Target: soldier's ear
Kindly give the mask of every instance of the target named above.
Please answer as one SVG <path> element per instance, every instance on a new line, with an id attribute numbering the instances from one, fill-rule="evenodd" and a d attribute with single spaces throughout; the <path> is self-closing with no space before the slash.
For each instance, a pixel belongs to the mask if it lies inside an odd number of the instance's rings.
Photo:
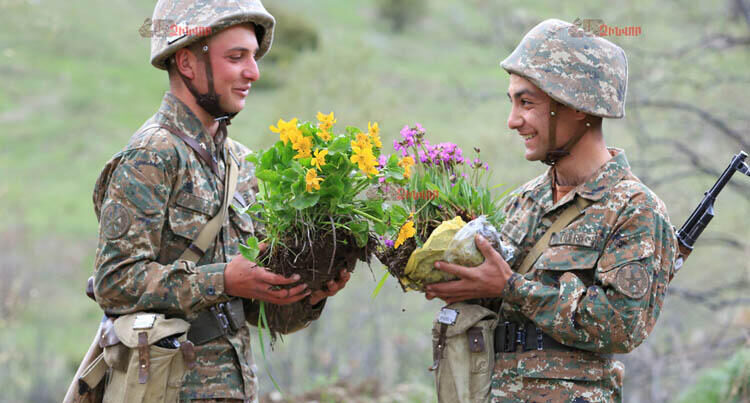
<path id="1" fill-rule="evenodd" d="M 175 66 L 177 72 L 189 79 L 193 80 L 196 76 L 197 59 L 193 53 L 189 49 L 185 48 L 180 48 L 182 49 L 178 49 L 174 56 Z"/>
<path id="2" fill-rule="evenodd" d="M 574 109 L 574 119 L 580 121 L 586 119 L 587 115 L 586 113 L 576 109 L 575 111 Z"/>

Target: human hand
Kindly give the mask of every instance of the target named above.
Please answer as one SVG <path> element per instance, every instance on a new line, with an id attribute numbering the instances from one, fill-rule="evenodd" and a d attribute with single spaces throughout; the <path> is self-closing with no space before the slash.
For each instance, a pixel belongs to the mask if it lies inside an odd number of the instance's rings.
<path id="1" fill-rule="evenodd" d="M 481 265 L 471 268 L 443 262 L 435 262 L 435 268 L 458 276 L 459 280 L 450 281 L 442 283 L 432 284 L 425 287 L 426 298 L 430 300 L 437 297 L 448 303 L 452 303 L 477 298 L 496 298 L 501 296 L 507 282 L 513 272 L 507 263 L 485 238 L 478 234 L 475 237 L 475 243 L 485 259 Z"/>
<path id="2" fill-rule="evenodd" d="M 327 291 L 321 290 L 316 291 L 311 294 L 309 301 L 310 305 L 315 305 L 324 299 L 328 297 L 334 296 L 337 292 L 344 288 L 346 284 L 349 280 L 351 276 L 350 272 L 345 269 L 340 271 L 339 278 L 337 281 L 331 280 L 327 283 Z"/>
<path id="3" fill-rule="evenodd" d="M 248 299 L 254 299 L 280 305 L 286 305 L 297 302 L 311 294 L 306 284 L 301 284 L 291 288 L 281 289 L 277 286 L 294 284 L 300 280 L 300 276 L 296 274 L 290 277 L 286 277 L 272 272 L 243 257 L 241 254 L 233 258 L 227 265 L 224 272 L 225 292 L 230 295 Z M 259 245 L 261 253 L 266 249 L 267 245 L 263 243 Z"/>

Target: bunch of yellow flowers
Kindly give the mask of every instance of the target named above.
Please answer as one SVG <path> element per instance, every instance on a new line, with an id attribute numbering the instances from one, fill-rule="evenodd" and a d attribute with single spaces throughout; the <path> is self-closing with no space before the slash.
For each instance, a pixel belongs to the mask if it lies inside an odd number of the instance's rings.
<path id="1" fill-rule="evenodd" d="M 368 176 L 375 175 L 379 173 L 376 167 L 378 162 L 373 152 L 373 146 L 379 148 L 383 146 L 379 136 L 379 130 L 377 122 L 373 126 L 372 122 L 368 122 L 368 133 L 358 133 L 355 141 L 351 141 L 351 145 L 353 153 L 351 157 L 351 162 L 358 164 L 359 169 Z"/>

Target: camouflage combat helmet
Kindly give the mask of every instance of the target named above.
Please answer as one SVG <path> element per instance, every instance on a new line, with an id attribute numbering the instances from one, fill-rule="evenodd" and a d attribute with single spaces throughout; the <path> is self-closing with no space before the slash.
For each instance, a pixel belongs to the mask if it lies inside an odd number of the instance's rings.
<path id="1" fill-rule="evenodd" d="M 516 74 L 527 79 L 553 99 L 550 108 L 550 143 L 555 144 L 555 126 L 557 102 L 590 115 L 605 118 L 623 118 L 627 84 L 627 61 L 625 53 L 620 47 L 605 39 L 594 35 L 572 24 L 556 19 L 548 19 L 535 26 L 524 37 L 511 55 L 501 62 L 501 67 L 509 73 Z M 584 133 L 579 133 L 561 148 L 550 152 L 544 162 L 551 165 L 567 154 Z"/>
<path id="2" fill-rule="evenodd" d="M 210 30 L 211 35 L 232 26 L 249 22 L 255 25 L 259 48 L 256 55 L 256 59 L 260 59 L 270 48 L 272 43 L 275 21 L 274 17 L 264 8 L 260 0 L 214 0 L 210 1 L 190 0 L 159 0 L 155 7 L 152 19 L 154 23 L 165 21 L 181 26 L 198 28 L 202 30 Z M 166 70 L 167 66 L 167 61 L 177 50 L 192 45 L 206 36 L 188 34 L 179 36 L 151 35 L 151 62 L 155 67 Z"/>

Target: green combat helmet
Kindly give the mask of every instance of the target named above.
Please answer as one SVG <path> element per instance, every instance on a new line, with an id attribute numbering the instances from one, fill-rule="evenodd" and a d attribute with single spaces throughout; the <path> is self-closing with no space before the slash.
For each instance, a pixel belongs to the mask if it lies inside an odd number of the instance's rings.
<path id="1" fill-rule="evenodd" d="M 265 9 L 260 0 L 213 0 L 209 2 L 197 0 L 159 0 L 154 9 L 152 20 L 154 24 L 168 22 L 177 26 L 197 29 L 200 32 L 210 32 L 211 35 L 229 27 L 245 23 L 253 23 L 256 27 L 256 33 L 259 46 L 256 56 L 257 61 L 271 48 L 275 22 L 274 17 Z M 170 36 L 166 34 L 151 36 L 151 64 L 163 70 L 167 70 L 167 61 L 177 50 L 191 45 L 205 38 L 205 35 L 189 34 Z"/>
<path id="2" fill-rule="evenodd" d="M 550 144 L 555 144 L 557 102 L 590 115 L 605 118 L 623 118 L 627 85 L 627 59 L 623 49 L 609 41 L 585 31 L 576 25 L 555 19 L 549 19 L 540 23 L 528 32 L 510 56 L 501 62 L 501 67 L 509 73 L 516 74 L 527 79 L 552 98 L 550 109 L 549 135 Z M 544 162 L 550 165 L 567 155 L 583 134 L 583 131 L 572 137 L 569 142 L 560 148 L 549 152 Z"/>

